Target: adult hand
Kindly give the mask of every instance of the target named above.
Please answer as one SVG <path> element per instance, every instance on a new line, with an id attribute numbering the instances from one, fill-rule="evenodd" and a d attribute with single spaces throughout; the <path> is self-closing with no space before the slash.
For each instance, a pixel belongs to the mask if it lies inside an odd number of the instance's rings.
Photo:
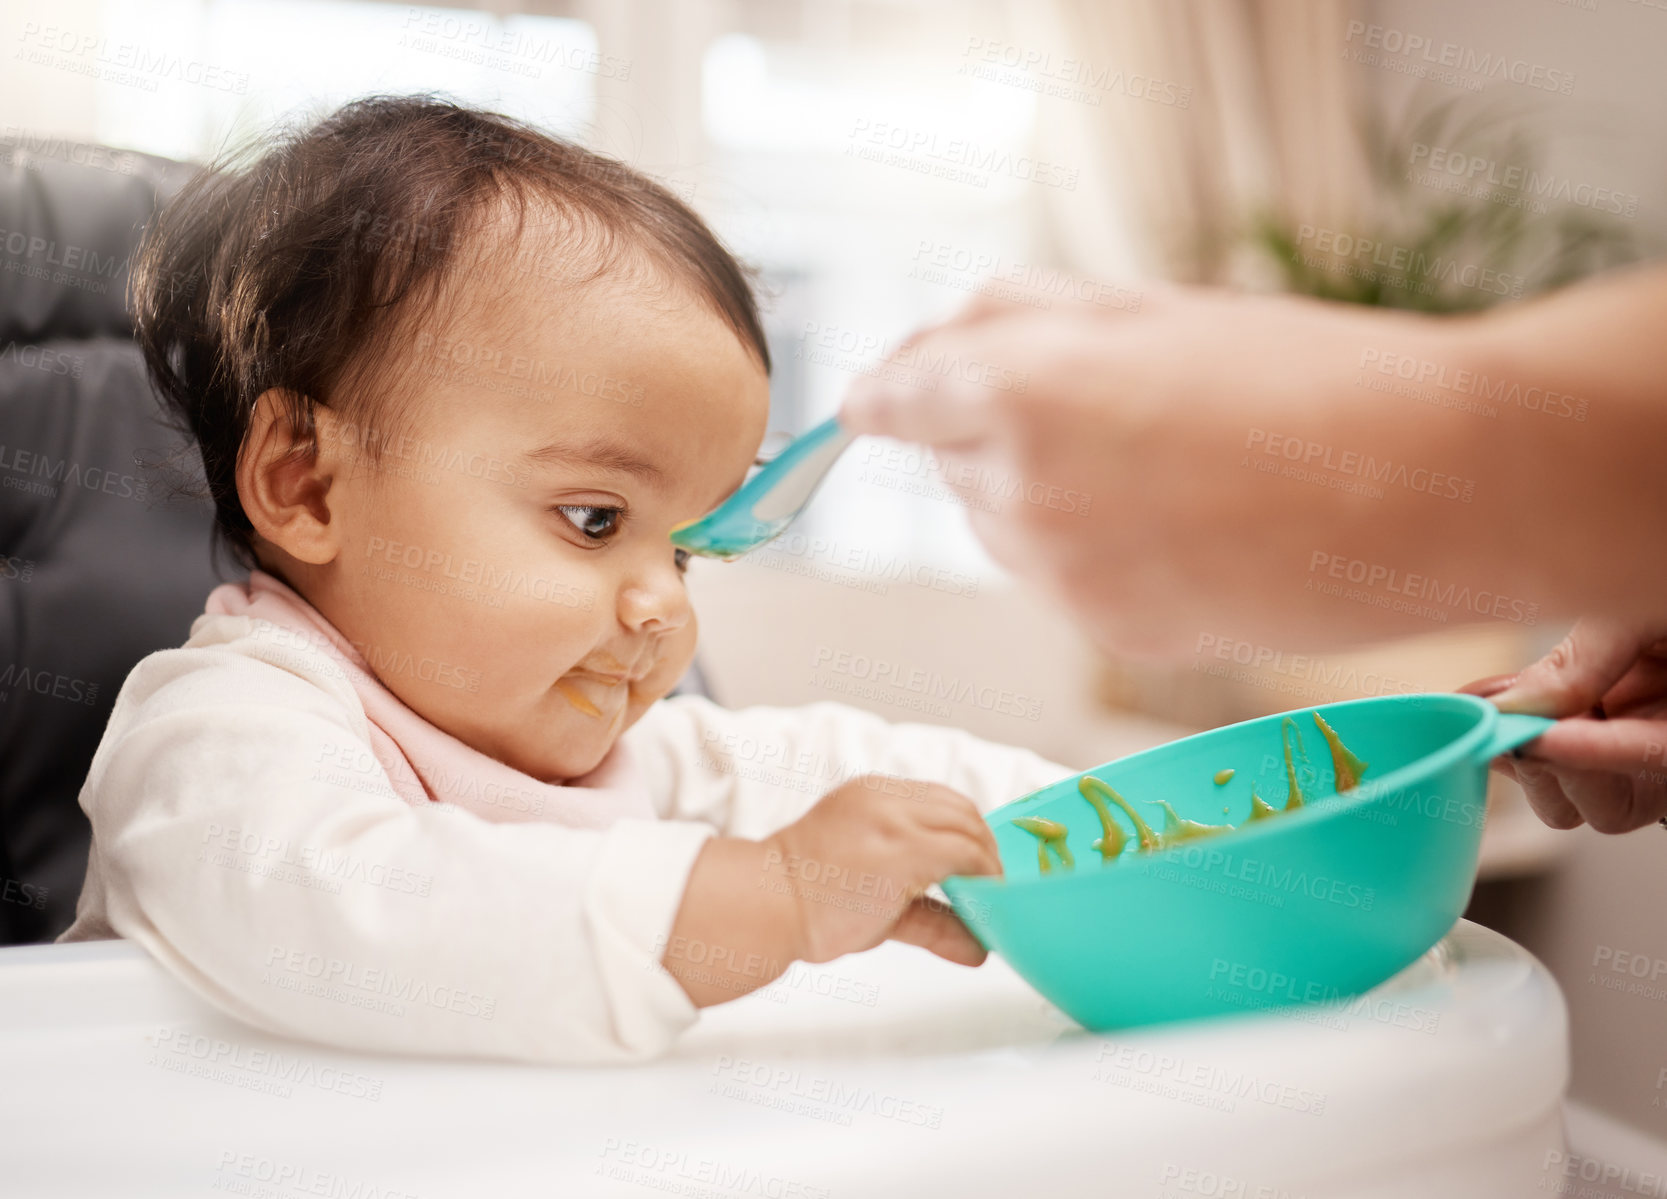
<path id="1" fill-rule="evenodd" d="M 1516 675 L 1479 680 L 1462 689 L 1491 699 L 1501 710 L 1554 717 L 1560 722 L 1513 756 L 1496 759 L 1495 768 L 1520 782 L 1537 814 L 1551 827 L 1565 829 L 1587 823 L 1600 832 L 1620 834 L 1655 822 L 1667 814 L 1667 621 L 1636 625 L 1606 620 L 1584 620 L 1547 656 Z"/>
<path id="2" fill-rule="evenodd" d="M 982 298 L 956 319 L 916 335 L 880 370 L 853 383 L 840 417 L 849 429 L 928 445 L 996 560 L 1059 595 L 1101 642 L 1126 654 L 1178 656 L 1233 639 L 1273 652 L 1417 632 L 1468 621 L 1507 619 L 1526 625 L 1596 611 L 1638 616 L 1642 596 L 1667 591 L 1667 561 L 1656 516 L 1667 500 L 1658 447 L 1667 442 L 1667 407 L 1660 395 L 1667 345 L 1657 331 L 1667 307 L 1667 270 L 1570 291 L 1479 317 L 1431 317 L 1291 298 L 1165 287 L 1146 293 L 1137 313 L 1048 300 L 1049 308 Z"/>

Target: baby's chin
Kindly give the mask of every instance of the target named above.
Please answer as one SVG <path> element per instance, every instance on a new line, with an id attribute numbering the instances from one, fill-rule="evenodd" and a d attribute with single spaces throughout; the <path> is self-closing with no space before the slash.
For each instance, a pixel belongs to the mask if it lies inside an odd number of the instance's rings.
<path id="1" fill-rule="evenodd" d="M 582 777 L 599 767 L 620 737 L 637 722 L 652 704 L 663 697 L 669 688 L 644 692 L 633 687 L 626 703 L 613 712 L 592 717 L 576 711 L 562 722 L 565 726 L 552 737 L 535 748 L 540 760 L 534 768 L 518 767 L 539 780 L 560 784 Z"/>

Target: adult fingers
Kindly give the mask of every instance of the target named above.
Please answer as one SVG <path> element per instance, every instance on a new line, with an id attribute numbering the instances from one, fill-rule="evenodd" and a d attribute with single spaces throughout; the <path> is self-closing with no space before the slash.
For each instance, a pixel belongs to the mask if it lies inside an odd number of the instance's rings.
<path id="1" fill-rule="evenodd" d="M 1544 823 L 1555 829 L 1572 829 L 1584 822 L 1581 814 L 1563 791 L 1555 767 L 1522 759 L 1515 764 L 1515 774 L 1532 808 Z"/>
<path id="2" fill-rule="evenodd" d="M 1667 774 L 1667 720 L 1622 718 L 1605 720 L 1586 717 L 1575 717 L 1560 721 L 1520 751 L 1522 759 L 1577 769 L 1616 772 L 1637 772 L 1653 768 Z"/>
<path id="3" fill-rule="evenodd" d="M 1616 834 L 1632 831 L 1654 823 L 1667 811 L 1667 787 L 1642 785 L 1630 774 L 1599 770 L 1585 770 L 1559 767 L 1554 769 L 1563 792 L 1589 825 L 1601 833 Z"/>
<path id="4" fill-rule="evenodd" d="M 889 437 L 937 447 L 970 448 L 990 438 L 996 429 L 1003 392 L 999 384 L 1015 370 L 1015 363 L 994 361 L 1007 355 L 1001 347 L 1020 344 L 1012 334 L 1013 327 L 1032 318 L 1023 314 L 996 315 L 976 323 L 934 327 L 916 336 L 892 354 L 889 363 L 872 374 L 861 375 L 851 384 L 839 413 L 840 424 L 854 433 Z M 954 364 L 955 369 L 933 369 L 933 364 Z"/>
<path id="5" fill-rule="evenodd" d="M 1456 689 L 1458 693 L 1469 694 L 1485 698 L 1501 693 L 1517 680 L 1518 674 L 1514 673 L 1490 676 L 1467 683 Z"/>
<path id="6" fill-rule="evenodd" d="M 1662 647 L 1658 645 L 1639 658 L 1622 678 L 1604 694 L 1602 701 L 1603 712 L 1609 717 L 1644 716 L 1660 713 L 1667 714 L 1667 660 Z"/>
<path id="7" fill-rule="evenodd" d="M 1491 697 L 1493 703 L 1502 711 L 1561 718 L 1590 712 L 1607 690 L 1627 673 L 1643 648 L 1656 639 L 1636 626 L 1603 618 L 1582 619 L 1555 649 L 1522 671 L 1514 683 Z"/>

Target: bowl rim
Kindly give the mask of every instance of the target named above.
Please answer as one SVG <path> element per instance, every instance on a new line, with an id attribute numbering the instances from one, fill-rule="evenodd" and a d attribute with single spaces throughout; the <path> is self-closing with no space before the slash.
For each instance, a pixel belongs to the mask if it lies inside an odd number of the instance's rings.
<path id="1" fill-rule="evenodd" d="M 1284 830 L 1349 815 L 1403 790 L 1414 774 L 1439 773 L 1461 759 L 1474 756 L 1477 747 L 1485 743 L 1499 716 L 1498 710 L 1485 699 L 1463 692 L 1421 692 L 1381 696 L 1367 696 L 1296 708 L 1199 731 L 1071 774 L 990 810 L 983 817 L 992 826 L 1012 808 L 1035 799 L 1040 792 L 1065 781 L 1110 768 L 1135 757 L 1180 746 L 1236 727 L 1361 706 L 1377 706 L 1396 702 L 1437 700 L 1469 709 L 1479 717 L 1471 729 L 1438 750 L 1397 768 L 1379 779 L 1366 781 L 1348 794 L 1319 797 L 1332 803 L 1306 805 L 1300 810 L 1252 827 L 1236 826 L 1231 835 L 1235 842 L 1247 839 L 1253 842 Z M 953 902 L 957 891 L 973 895 L 998 888 L 1019 888 L 1043 885 L 1086 885 L 1093 880 L 1119 877 L 1130 872 L 1077 871 L 1012 880 L 1005 875 L 950 875 L 940 883 Z M 1154 864 L 1178 862 L 1195 847 L 1182 844 L 1151 853 L 1132 855 Z"/>

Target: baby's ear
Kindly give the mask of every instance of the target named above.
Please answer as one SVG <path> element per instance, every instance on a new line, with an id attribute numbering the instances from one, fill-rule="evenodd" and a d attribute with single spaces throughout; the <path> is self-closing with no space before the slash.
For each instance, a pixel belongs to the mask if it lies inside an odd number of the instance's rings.
<path id="1" fill-rule="evenodd" d="M 301 562 L 322 566 L 339 554 L 340 521 L 332 521 L 331 492 L 337 480 L 346 478 L 341 451 L 344 445 L 333 413 L 293 393 L 273 387 L 257 397 L 239 456 L 236 478 L 240 504 L 258 536 Z"/>

